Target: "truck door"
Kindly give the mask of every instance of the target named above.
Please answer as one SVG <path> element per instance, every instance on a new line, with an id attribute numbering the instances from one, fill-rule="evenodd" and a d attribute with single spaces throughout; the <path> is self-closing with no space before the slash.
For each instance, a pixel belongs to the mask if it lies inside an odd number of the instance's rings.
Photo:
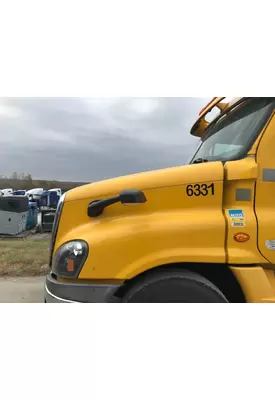
<path id="1" fill-rule="evenodd" d="M 256 160 L 258 167 L 258 175 L 256 183 L 255 198 L 255 210 L 257 218 L 258 230 L 258 248 L 262 255 L 271 263 L 275 264 L 275 116 L 274 112 L 275 108 L 275 100 L 274 102 L 274 109 L 270 121 L 265 130 L 259 143 L 256 156 Z"/>

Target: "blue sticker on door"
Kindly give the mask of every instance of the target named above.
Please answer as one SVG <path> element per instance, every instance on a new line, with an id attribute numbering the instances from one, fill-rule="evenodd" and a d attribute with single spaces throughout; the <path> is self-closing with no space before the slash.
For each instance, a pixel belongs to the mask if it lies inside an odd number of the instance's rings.
<path id="1" fill-rule="evenodd" d="M 237 210 L 233 209 L 235 210 L 228 210 L 229 215 L 231 219 L 244 219 L 244 214 L 242 210 Z"/>

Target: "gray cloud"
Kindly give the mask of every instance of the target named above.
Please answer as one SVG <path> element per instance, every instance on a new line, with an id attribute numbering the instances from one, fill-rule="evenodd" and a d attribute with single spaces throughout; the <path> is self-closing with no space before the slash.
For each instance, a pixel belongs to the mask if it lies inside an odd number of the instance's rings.
<path id="1" fill-rule="evenodd" d="M 80 181 L 93 181 L 115 176 L 184 164 L 195 146 L 196 140 L 189 133 L 191 125 L 196 118 L 201 107 L 206 104 L 208 98 L 43 98 L 1 98 L 0 103 L 0 144 L 1 148 L 0 167 L 1 174 L 10 174 L 15 171 L 29 173 L 35 178 Z"/>

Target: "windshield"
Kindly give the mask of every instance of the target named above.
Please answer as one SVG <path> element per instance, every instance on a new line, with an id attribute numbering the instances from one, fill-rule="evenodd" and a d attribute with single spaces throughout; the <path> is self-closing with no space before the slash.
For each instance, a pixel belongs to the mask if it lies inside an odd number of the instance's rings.
<path id="1" fill-rule="evenodd" d="M 274 108 L 275 102 L 275 98 L 257 98 L 245 101 L 228 113 L 223 116 L 207 129 L 203 137 L 200 142 L 196 152 L 191 161 L 191 162 L 216 161 L 227 161 L 238 157 L 247 152 L 266 123 Z"/>

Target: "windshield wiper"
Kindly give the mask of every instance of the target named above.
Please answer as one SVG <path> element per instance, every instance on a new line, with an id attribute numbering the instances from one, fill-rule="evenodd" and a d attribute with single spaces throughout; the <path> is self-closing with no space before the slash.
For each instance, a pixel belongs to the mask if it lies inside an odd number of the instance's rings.
<path id="1" fill-rule="evenodd" d="M 191 163 L 193 164 L 197 164 L 202 163 L 210 161 L 209 160 L 201 158 L 199 158 L 195 160 Z"/>

